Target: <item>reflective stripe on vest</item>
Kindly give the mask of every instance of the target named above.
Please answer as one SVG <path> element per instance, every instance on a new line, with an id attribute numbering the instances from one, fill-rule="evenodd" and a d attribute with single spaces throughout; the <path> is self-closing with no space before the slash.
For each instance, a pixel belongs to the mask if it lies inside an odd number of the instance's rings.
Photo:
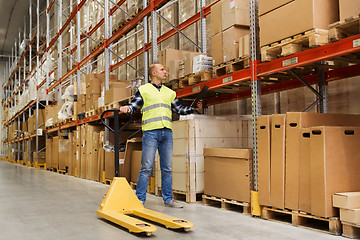
<path id="1" fill-rule="evenodd" d="M 145 111 L 151 110 L 157 108 L 163 107 L 168 109 L 171 110 L 171 106 L 168 105 L 163 103 L 156 103 L 158 104 L 154 104 L 146 107 L 141 110 L 142 113 L 147 112 Z"/>
<path id="2" fill-rule="evenodd" d="M 142 121 L 142 125 L 148 124 L 149 123 L 156 122 L 164 120 L 167 121 L 172 122 L 172 119 L 168 117 L 164 116 L 160 117 L 158 117 L 152 118 Z"/>

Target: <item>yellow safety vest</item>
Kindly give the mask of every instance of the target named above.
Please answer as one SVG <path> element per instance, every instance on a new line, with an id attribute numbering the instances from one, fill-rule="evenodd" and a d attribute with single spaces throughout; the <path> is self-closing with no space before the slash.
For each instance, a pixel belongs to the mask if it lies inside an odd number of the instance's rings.
<path id="1" fill-rule="evenodd" d="M 148 83 L 139 87 L 139 91 L 143 99 L 144 104 L 141 110 L 142 114 L 142 131 L 154 130 L 155 129 L 167 128 L 172 129 L 172 117 L 171 104 L 177 95 L 174 91 L 163 85 L 160 89 L 160 92 L 152 83 Z"/>

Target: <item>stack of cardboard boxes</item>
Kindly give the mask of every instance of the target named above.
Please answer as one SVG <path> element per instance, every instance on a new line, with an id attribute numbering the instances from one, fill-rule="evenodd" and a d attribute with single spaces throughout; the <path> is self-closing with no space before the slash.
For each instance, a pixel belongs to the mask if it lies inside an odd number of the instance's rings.
<path id="1" fill-rule="evenodd" d="M 305 212 L 322 217 L 332 217 L 338 215 L 332 206 L 331 199 L 333 193 L 345 191 L 360 191 L 360 177 L 355 170 L 359 168 L 359 150 L 357 146 L 360 142 L 359 133 L 360 115 L 332 114 L 304 113 L 289 112 L 285 114 L 258 117 L 258 166 L 259 204 L 265 206 L 270 206 L 280 209 L 288 209 Z"/>
<path id="2" fill-rule="evenodd" d="M 259 0 L 259 9 L 260 41 L 260 45 L 261 47 L 284 39 L 316 28 L 321 29 L 328 29 L 328 25 L 339 20 L 339 0 L 279 0 L 273 1 L 263 0 Z"/>
<path id="3" fill-rule="evenodd" d="M 224 62 L 230 61 L 249 54 L 249 48 L 250 44 L 249 37 L 249 27 L 250 23 L 249 10 L 249 1 L 245 0 L 240 0 L 236 1 L 232 0 L 222 0 L 214 5 L 212 8 L 211 18 L 212 52 L 213 57 L 216 66 Z"/>

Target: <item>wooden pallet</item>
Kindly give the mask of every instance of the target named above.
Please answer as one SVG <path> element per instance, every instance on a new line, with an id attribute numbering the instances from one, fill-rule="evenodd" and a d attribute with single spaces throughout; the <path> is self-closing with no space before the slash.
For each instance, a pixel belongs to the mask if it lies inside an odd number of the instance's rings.
<path id="1" fill-rule="evenodd" d="M 59 123 L 60 126 L 63 125 L 67 124 L 73 121 L 73 118 L 71 117 L 69 118 L 68 118 L 64 120 L 63 120 L 60 122 Z"/>
<path id="2" fill-rule="evenodd" d="M 189 203 L 197 203 L 202 202 L 202 197 L 203 193 L 201 192 L 202 193 L 191 192 L 193 193 L 176 190 L 173 190 L 173 197 L 175 200 L 182 201 Z M 159 197 L 162 197 L 161 191 L 161 187 L 155 187 L 155 191 L 154 194 Z M 196 199 L 196 201 L 192 201 L 191 199 Z M 149 190 L 149 187 L 148 188 Z"/>
<path id="3" fill-rule="evenodd" d="M 104 111 L 107 110 L 119 108 L 124 105 L 126 105 L 130 103 L 132 97 L 130 97 L 123 100 L 119 101 L 117 101 L 113 102 L 104 106 L 103 109 Z"/>
<path id="4" fill-rule="evenodd" d="M 274 43 L 261 47 L 261 58 L 262 62 L 270 61 L 275 59 L 279 57 L 287 56 L 307 49 L 317 47 L 328 43 L 328 30 L 318 29 L 314 29 L 304 33 L 296 35 Z"/>
<path id="5" fill-rule="evenodd" d="M 57 172 L 57 168 L 47 168 L 48 171 Z"/>
<path id="6" fill-rule="evenodd" d="M 236 71 L 250 67 L 250 57 L 246 56 L 248 57 L 243 57 L 239 58 L 214 66 L 213 70 L 215 78 L 216 77 L 217 77 L 232 73 Z"/>
<path id="7" fill-rule="evenodd" d="M 93 109 L 91 110 L 90 110 L 86 112 L 85 111 L 85 116 L 86 118 L 92 116 L 96 115 L 95 114 L 95 110 Z"/>
<path id="8" fill-rule="evenodd" d="M 339 21 L 329 25 L 329 32 L 328 37 L 330 42 L 338 41 L 338 40 L 352 36 L 360 33 L 360 15 L 358 15 L 346 19 L 343 21 Z"/>
<path id="9" fill-rule="evenodd" d="M 179 79 L 179 88 L 183 88 L 190 85 L 193 85 L 200 82 L 205 81 L 206 81 L 212 78 L 212 71 L 208 71 L 202 70 L 204 71 L 199 71 L 201 72 L 191 74 Z"/>
<path id="10" fill-rule="evenodd" d="M 342 236 L 353 239 L 356 238 L 360 238 L 360 225 L 356 225 L 356 224 L 344 222 L 343 221 L 341 222 L 342 226 L 342 232 L 343 230 Z"/>
<path id="11" fill-rule="evenodd" d="M 338 217 L 327 218 L 319 217 L 308 214 L 300 213 L 297 211 L 284 210 L 268 207 L 262 207 L 262 218 L 268 220 L 284 223 L 290 224 L 297 227 L 301 227 L 322 232 L 331 234 L 336 235 L 341 235 L 341 226 L 340 221 Z"/>
<path id="12" fill-rule="evenodd" d="M 111 185 L 110 184 L 112 183 L 112 179 L 105 179 L 105 184 Z"/>
<path id="13" fill-rule="evenodd" d="M 60 170 L 60 168 L 57 172 L 60 174 L 67 175 L 67 171 L 65 170 Z"/>
<path id="14" fill-rule="evenodd" d="M 239 210 L 243 213 L 249 215 L 251 215 L 251 208 L 249 203 L 232 200 L 221 198 L 216 197 L 207 195 L 202 195 L 202 201 L 203 205 L 208 206 L 215 206 L 219 207 L 224 210 Z"/>

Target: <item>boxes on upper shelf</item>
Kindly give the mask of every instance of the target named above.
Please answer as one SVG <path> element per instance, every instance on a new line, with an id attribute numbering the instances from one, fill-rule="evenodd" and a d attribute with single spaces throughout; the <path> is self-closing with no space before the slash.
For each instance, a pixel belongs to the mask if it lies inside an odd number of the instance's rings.
<path id="1" fill-rule="evenodd" d="M 247 0 L 223 0 L 221 10 L 222 8 L 222 31 L 224 31 L 229 28 L 233 26 L 249 26 L 250 24 L 250 16 L 249 1 Z"/>

